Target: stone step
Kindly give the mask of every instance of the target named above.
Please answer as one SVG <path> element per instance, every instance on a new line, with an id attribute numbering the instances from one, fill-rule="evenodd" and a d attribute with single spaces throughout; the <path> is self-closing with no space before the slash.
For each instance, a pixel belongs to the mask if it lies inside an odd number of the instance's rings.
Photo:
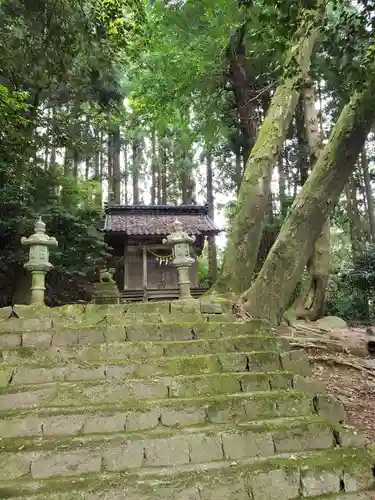
<path id="1" fill-rule="evenodd" d="M 53 433 L 50 428 L 59 429 L 59 433 L 68 434 L 76 432 L 90 433 L 123 431 L 125 427 L 129 431 L 152 429 L 160 425 L 166 427 L 181 427 L 206 424 L 245 422 L 283 417 L 311 416 L 316 413 L 311 398 L 304 393 L 294 390 L 284 391 L 280 390 L 250 394 L 245 393 L 221 396 L 222 395 L 179 399 L 140 401 L 130 401 L 118 391 L 117 398 L 110 395 L 99 397 L 95 393 L 77 398 L 75 394 L 39 392 L 14 394 L 15 399 L 7 405 L 0 414 L 3 420 L 0 425 L 4 428 L 3 436 L 22 432 L 35 434 L 39 432 L 42 424 L 44 433 Z M 326 411 L 320 411 L 321 416 L 327 417 Z"/>
<path id="2" fill-rule="evenodd" d="M 193 406 L 190 399 L 190 405 L 176 405 L 155 401 L 155 407 L 138 405 L 135 409 L 113 405 L 84 407 L 58 407 L 35 409 L 11 410 L 1 413 L 0 428 L 0 435 L 3 439 L 10 438 L 40 436 L 68 436 L 129 431 L 143 431 L 152 429 L 179 428 L 190 427 L 196 425 L 208 425 L 211 421 L 217 425 L 225 424 L 225 406 L 224 401 L 216 416 L 212 406 L 206 402 L 206 406 Z M 269 419 L 276 418 L 285 420 L 306 418 L 304 417 L 279 417 L 277 398 L 269 403 L 274 405 L 274 412 L 262 412 L 267 406 L 265 399 L 266 392 L 258 399 L 255 394 L 252 400 L 253 407 L 251 412 L 251 401 L 247 403 L 246 413 L 239 404 L 236 412 L 228 406 L 228 417 L 230 422 L 235 422 L 239 425 L 243 422 L 247 423 L 257 421 L 265 416 Z M 305 405 L 302 415 L 312 418 L 312 413 L 335 423 L 342 421 L 342 405 L 338 408 L 333 404 L 330 409 L 328 400 L 325 405 L 317 406 L 312 399 L 312 404 L 309 408 Z M 348 437 L 344 431 L 345 427 L 341 427 L 340 434 L 337 438 L 341 446 L 346 446 L 353 441 L 352 431 L 348 427 Z M 361 434 L 357 433 L 357 444 L 363 444 L 363 438 Z M 291 402 L 295 406 L 297 398 L 294 397 Z M 288 414 L 284 407 L 282 414 Z M 293 412 L 298 416 L 298 412 L 294 408 Z"/>
<path id="3" fill-rule="evenodd" d="M 338 495 L 327 495 L 316 497 L 314 498 L 321 500 L 374 500 L 375 493 L 375 489 L 371 491 L 364 491 L 352 493 L 342 493 Z"/>
<path id="4" fill-rule="evenodd" d="M 19 346 L 28 347 L 32 346 L 43 347 L 84 344 L 93 344 L 116 341 L 153 341 L 157 340 L 172 341 L 180 341 L 221 338 L 230 336 L 249 335 L 271 335 L 271 329 L 268 324 L 254 319 L 246 323 L 204 322 L 154 323 L 140 324 L 134 323 L 123 325 L 105 322 L 92 325 L 75 325 L 74 327 L 59 329 L 58 325 L 54 329 L 49 323 L 44 329 L 35 322 L 35 327 L 31 324 L 18 323 L 19 320 L 11 320 L 0 326 L 0 348 L 19 347 Z"/>
<path id="5" fill-rule="evenodd" d="M 145 499 L 150 500 L 151 496 L 141 497 L 139 492 L 135 492 L 135 496 L 127 496 L 132 490 L 119 488 L 111 488 L 104 491 L 94 493 L 91 491 L 79 491 L 75 490 L 70 493 L 59 493 L 46 496 L 44 494 L 27 496 L 28 500 L 71 500 L 72 498 L 92 500 L 124 500 L 124 494 L 126 493 L 126 500 L 140 500 Z M 347 493 L 320 495 L 312 497 L 310 495 L 311 500 L 374 500 L 375 494 L 375 489 L 371 490 L 352 493 Z M 203 491 L 194 487 L 177 493 L 183 496 L 172 496 L 171 498 L 179 500 L 204 500 Z M 215 495 L 219 495 L 214 500 L 226 500 L 229 498 L 220 494 L 227 494 L 220 489 Z M 248 500 L 251 498 L 245 489 L 244 496 L 240 497 L 235 497 L 235 500 Z M 268 494 L 265 499 L 278 500 L 278 497 L 273 497 Z M 13 497 L 12 495 L 11 499 L 16 500 L 24 497 Z M 212 500 L 212 496 L 209 497 L 209 500 Z M 262 497 L 257 500 L 264 500 Z M 166 491 L 163 488 L 163 493 Z M 167 499 L 170 497 L 164 497 Z M 290 500 L 288 497 L 286 500 Z"/>
<path id="6" fill-rule="evenodd" d="M 20 347 L 10 347 L 1 349 L 0 356 L 3 363 L 10 365 L 35 365 L 47 367 L 54 367 L 58 363 L 64 363 L 74 361 L 83 362 L 121 360 L 141 358 L 169 357 L 238 352 L 269 351 L 289 351 L 289 341 L 273 336 L 242 335 L 215 339 L 176 341 L 114 341 L 107 343 L 65 346 L 35 347 L 26 346 Z"/>
<path id="7" fill-rule="evenodd" d="M 198 355 L 182 357 L 146 358 L 139 358 L 113 362 L 107 365 L 96 362 L 77 365 L 72 363 L 57 366 L 53 368 L 22 366 L 18 367 L 2 366 L 0 375 L 4 389 L 0 390 L 0 394 L 9 386 L 28 384 L 39 384 L 46 383 L 56 380 L 65 380 L 69 381 L 90 380 L 110 378 L 138 378 L 186 375 L 192 375 L 216 373 L 243 372 L 262 373 L 284 371 L 279 352 L 271 352 L 235 353 L 212 355 Z"/>
<path id="8" fill-rule="evenodd" d="M 37 500 L 70 500 L 75 497 L 90 500 L 108 499 L 151 500 L 249 500 L 295 500 L 305 497 L 311 498 L 332 495 L 336 498 L 346 498 L 345 494 L 369 490 L 373 485 L 374 478 L 372 472 L 374 457 L 365 450 L 346 448 L 311 453 L 306 452 L 294 454 L 291 458 L 288 454 L 276 456 L 270 459 L 252 459 L 229 462 L 219 461 L 206 464 L 193 464 L 164 468 L 144 468 L 125 473 L 108 472 L 86 473 L 87 469 L 102 465 L 93 453 L 86 461 L 77 462 L 76 456 L 69 470 L 69 463 L 63 462 L 60 466 L 61 470 L 67 470 L 69 476 L 32 480 L 30 468 L 22 478 L 11 481 L 0 481 L 0 498 L 26 498 Z M 34 467 L 34 472 L 38 470 L 45 471 L 49 464 L 45 463 Z M 59 467 L 57 461 L 53 467 Z"/>
<path id="9" fill-rule="evenodd" d="M 370 500 L 374 500 L 375 494 L 375 489 L 371 490 L 363 491 L 361 491 L 353 493 L 344 493 L 344 492 L 338 495 L 321 495 L 317 497 L 313 497 L 317 500 Z"/>
<path id="10" fill-rule="evenodd" d="M 19 421 L 9 419 L 3 422 L 0 428 L 5 429 L 0 446 L 1 452 L 30 451 L 43 449 L 43 451 L 73 449 L 80 448 L 84 445 L 110 443 L 114 445 L 123 444 L 128 441 L 140 441 L 171 438 L 177 435 L 188 437 L 192 435 L 221 436 L 228 433 L 237 435 L 235 440 L 239 441 L 238 434 L 239 432 L 245 441 L 245 450 L 237 453 L 251 453 L 246 449 L 253 440 L 245 436 L 251 435 L 258 444 L 265 434 L 272 436 L 273 453 L 279 453 L 327 448 L 334 446 L 362 446 L 365 442 L 364 435 L 352 427 L 335 423 L 317 415 L 313 415 L 301 417 L 288 417 L 250 422 L 239 422 L 235 424 L 219 423 L 214 424 L 189 425 L 185 427 L 175 427 L 163 426 L 161 422 L 156 427 L 140 430 L 135 430 L 127 425 L 131 421 L 122 419 L 118 418 L 119 425 L 115 428 L 108 422 L 108 428 L 90 427 L 92 416 L 86 416 L 84 420 L 73 415 L 64 422 L 69 422 L 70 426 L 58 425 L 62 423 L 62 418 L 47 417 L 43 418 L 32 417 L 34 426 L 29 425 L 29 434 L 25 433 L 27 424 L 17 426 Z M 234 459 L 236 451 L 234 450 L 230 457 Z M 271 446 L 266 445 L 269 451 Z"/>
<path id="11" fill-rule="evenodd" d="M 187 397 L 245 392 L 252 392 L 292 388 L 293 373 L 283 371 L 262 373 L 252 372 L 234 372 L 193 375 L 178 375 L 173 377 L 135 378 L 127 378 L 124 367 L 120 365 L 107 365 L 109 366 L 87 367 L 70 366 L 51 369 L 16 369 L 8 372 L 8 385 L 4 385 L 0 391 L 0 395 L 34 391 L 40 390 L 43 385 L 47 389 L 55 388 L 56 391 L 64 391 L 70 387 L 69 382 L 79 382 L 75 386 L 82 393 L 90 386 L 102 391 L 122 391 L 128 398 L 135 399 Z"/>
<path id="12" fill-rule="evenodd" d="M 138 314 L 124 314 L 117 311 L 113 311 L 106 315 L 84 317 L 65 317 L 29 318 L 12 318 L 0 320 L 0 333 L 46 330 L 52 329 L 81 328 L 87 328 L 101 326 L 104 328 L 111 325 L 120 326 L 125 326 L 135 324 L 139 326 L 151 324 L 167 324 L 176 323 L 180 324 L 191 323 L 195 324 L 216 323 L 232 323 L 242 322 L 234 314 L 226 314 L 212 315 L 185 313 L 172 314 L 156 314 L 154 313 L 142 315 Z"/>
<path id="13" fill-rule="evenodd" d="M 212 302 L 195 300 L 183 303 L 182 301 L 162 302 L 156 302 L 117 304 L 105 304 L 101 305 L 93 304 L 72 304 L 56 308 L 52 308 L 36 306 L 24 306 L 16 305 L 14 309 L 19 318 L 24 321 L 29 320 L 35 322 L 38 320 L 57 322 L 63 320 L 65 324 L 69 322 L 91 323 L 99 321 L 106 318 L 112 320 L 122 320 L 129 318 L 137 318 L 138 322 L 157 317 L 173 318 L 177 317 L 178 319 L 184 316 L 198 317 L 211 316 L 235 317 L 232 313 L 232 304 L 224 301 L 214 303 Z M 0 322 L 7 321 L 10 312 L 10 308 L 4 308 L 0 310 Z"/>
<path id="14" fill-rule="evenodd" d="M 312 419 L 266 422 L 255 424 L 211 426 L 191 428 L 180 430 L 156 430 L 140 433 L 99 434 L 74 437 L 56 437 L 52 440 L 49 435 L 32 439 L 2 439 L 0 446 L 0 482 L 20 478 L 31 472 L 32 479 L 41 479 L 64 475 L 70 475 L 72 470 L 82 473 L 118 472 L 143 467 L 161 467 L 258 458 L 265 458 L 280 454 L 327 449 L 332 449 L 338 445 L 337 435 L 339 431 L 323 420 L 311 418 Z M 88 464 L 80 469 L 83 463 Z"/>
<path id="15" fill-rule="evenodd" d="M 32 411 L 36 405 L 37 397 L 43 394 L 40 388 L 32 391 L 26 392 L 16 392 L 13 402 L 17 408 L 17 401 L 21 401 L 22 409 L 15 409 L 10 405 L 0 415 L 4 418 L 0 422 L 0 436 L 5 438 L 10 437 L 40 435 L 42 427 L 49 434 L 74 434 L 80 431 L 86 421 L 92 421 L 92 412 L 98 412 L 99 429 L 92 432 L 104 432 L 107 417 L 108 423 L 108 432 L 117 432 L 125 429 L 136 430 L 141 430 L 155 427 L 159 425 L 176 426 L 190 425 L 196 423 L 205 423 L 205 412 L 191 408 L 184 410 L 168 409 L 168 400 L 163 402 L 167 405 L 163 419 L 161 417 L 163 401 L 156 401 L 158 408 L 153 411 L 148 411 L 147 407 L 135 413 L 133 417 L 131 412 L 123 412 L 123 408 L 113 407 L 113 403 L 118 401 L 116 394 L 111 398 L 108 406 L 82 407 L 77 408 L 81 413 L 75 415 L 75 407 L 58 406 Z M 168 395 L 172 400 L 182 397 L 182 387 L 185 387 L 184 398 L 194 399 L 193 396 L 201 397 L 219 395 L 223 396 L 227 387 L 231 388 L 232 383 L 236 382 L 244 394 L 251 392 L 262 392 L 262 398 L 267 397 L 267 389 L 281 390 L 292 386 L 292 374 L 284 373 L 270 374 L 270 378 L 266 378 L 262 375 L 248 374 L 237 374 L 202 376 L 178 377 Z M 102 393 L 106 393 L 108 385 L 102 384 Z M 124 392 L 123 384 L 117 386 L 119 392 Z M 30 400 L 29 411 L 24 405 Z M 45 396 L 50 387 L 46 386 Z M 69 392 L 69 387 L 65 386 L 65 391 Z M 140 414 L 146 418 L 137 418 Z M 46 401 L 39 400 L 40 405 Z M 57 404 L 54 399 L 51 404 Z M 54 394 L 59 394 L 55 389 Z"/>

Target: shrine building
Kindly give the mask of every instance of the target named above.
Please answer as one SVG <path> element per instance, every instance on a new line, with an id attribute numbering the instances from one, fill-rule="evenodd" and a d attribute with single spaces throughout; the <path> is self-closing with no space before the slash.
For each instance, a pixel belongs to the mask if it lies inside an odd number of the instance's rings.
<path id="1" fill-rule="evenodd" d="M 163 240 L 172 230 L 173 223 L 178 219 L 183 225 L 183 230 L 190 235 L 195 236 L 195 241 L 191 248 L 191 256 L 195 259 L 201 254 L 207 237 L 214 236 L 220 232 L 209 216 L 209 205 L 200 206 L 194 205 L 124 205 L 106 204 L 105 211 L 104 231 L 106 243 L 112 248 L 112 261 L 109 266 L 115 269 L 114 279 L 124 300 L 158 300 L 178 298 L 177 272 L 172 263 L 172 250 L 170 246 L 163 244 Z M 197 297 L 205 291 L 199 287 L 197 261 L 190 268 L 190 276 L 193 296 Z"/>

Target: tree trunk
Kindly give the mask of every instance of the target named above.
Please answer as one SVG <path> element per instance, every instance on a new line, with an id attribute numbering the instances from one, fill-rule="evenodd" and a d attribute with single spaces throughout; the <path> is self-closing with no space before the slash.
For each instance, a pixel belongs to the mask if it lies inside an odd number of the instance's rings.
<path id="1" fill-rule="evenodd" d="M 100 184 L 101 200 L 103 200 L 103 191 L 104 193 L 103 185 L 105 168 L 104 149 L 104 141 L 103 132 L 99 132 L 99 142 L 100 146 L 99 155 L 99 176 Z"/>
<path id="2" fill-rule="evenodd" d="M 158 169 L 156 183 L 156 200 L 158 205 L 162 204 L 161 201 L 161 167 L 163 159 L 162 148 L 163 150 L 163 137 L 159 135 L 158 140 Z"/>
<path id="3" fill-rule="evenodd" d="M 180 161 L 182 162 L 182 166 L 180 163 L 179 174 L 179 184 L 181 197 L 183 206 L 190 204 L 191 195 L 190 194 L 191 191 L 190 186 L 191 181 L 189 169 L 188 171 L 187 167 L 187 163 L 186 159 L 187 157 L 187 153 L 183 152 L 180 157 Z"/>
<path id="4" fill-rule="evenodd" d="M 160 166 L 159 169 L 159 184 L 158 188 L 159 192 L 159 204 L 166 205 L 167 203 L 167 161 L 166 146 L 165 141 L 163 136 L 159 142 L 159 156 L 160 160 L 159 161 Z"/>
<path id="5" fill-rule="evenodd" d="M 243 160 L 240 147 L 236 150 L 235 159 L 235 184 L 236 194 L 238 195 L 241 185 L 243 174 Z"/>
<path id="6" fill-rule="evenodd" d="M 124 144 L 124 173 L 123 177 L 124 187 L 124 202 L 127 206 L 129 202 L 128 197 L 128 183 L 129 175 L 128 154 L 128 142 L 126 138 L 125 137 Z"/>
<path id="7" fill-rule="evenodd" d="M 356 91 L 349 102 L 344 108 L 333 130 L 329 141 L 322 151 L 311 174 L 295 201 L 270 252 L 262 269 L 252 286 L 242 296 L 243 301 L 247 301 L 245 307 L 252 316 L 266 318 L 277 324 L 288 305 L 306 264 L 308 257 L 312 252 L 316 241 L 331 211 L 336 204 L 344 187 L 353 171 L 359 153 L 373 124 L 375 112 L 375 99 L 374 64 L 368 71 L 370 80 L 364 83 L 362 92 Z"/>
<path id="8" fill-rule="evenodd" d="M 308 96 L 305 88 L 303 88 L 301 92 L 296 110 L 296 131 L 298 146 L 298 169 L 300 176 L 300 186 L 303 186 L 307 179 L 309 174 L 309 169 L 312 165 L 309 159 L 309 143 L 307 135 L 307 125 L 309 121 L 307 114 L 307 100 Z"/>
<path id="9" fill-rule="evenodd" d="M 236 108 L 240 124 L 240 128 L 242 137 L 243 161 L 245 165 L 247 161 L 255 142 L 258 130 L 258 121 L 257 112 L 256 93 L 250 80 L 247 68 L 248 66 L 246 55 L 246 45 L 245 41 L 246 35 L 246 22 L 237 32 L 229 49 L 229 57 L 230 61 L 229 68 L 231 84 L 233 89 L 236 104 Z"/>
<path id="10" fill-rule="evenodd" d="M 113 166 L 114 150 L 113 137 L 111 133 L 108 133 L 107 142 L 107 156 L 108 160 L 107 167 L 108 192 L 108 200 L 110 203 L 113 202 L 114 197 L 113 180 Z"/>
<path id="11" fill-rule="evenodd" d="M 293 307 L 295 310 L 297 318 L 315 321 L 324 315 L 325 302 L 329 276 L 330 248 L 330 226 L 329 221 L 326 221 L 320 234 L 317 240 L 313 254 L 308 261 L 306 277 L 303 281 L 300 293 Z M 303 113 L 305 121 L 305 125 L 308 157 L 307 163 L 313 168 L 317 161 L 322 147 L 322 136 L 323 132 L 320 128 L 316 106 L 316 100 L 313 82 L 308 80 L 302 92 L 303 99 Z M 302 170 L 301 173 L 301 180 L 306 181 L 302 177 Z"/>
<path id="12" fill-rule="evenodd" d="M 95 203 L 100 207 L 102 206 L 102 194 L 101 183 L 100 160 L 100 156 L 99 143 L 101 148 L 100 137 L 100 133 L 97 131 L 95 131 L 95 141 L 97 150 L 95 151 L 94 162 L 94 180 L 98 183 L 96 189 L 95 199 Z"/>
<path id="13" fill-rule="evenodd" d="M 330 227 L 329 222 L 326 222 L 316 242 L 314 251 L 312 257 L 308 260 L 307 267 L 307 273 L 302 283 L 301 290 L 299 296 L 294 304 L 295 314 L 298 319 L 306 319 L 311 321 L 315 321 L 324 316 L 326 296 L 329 276 L 330 252 Z"/>
<path id="14" fill-rule="evenodd" d="M 80 160 L 78 151 L 75 149 L 73 154 L 73 177 L 76 181 L 78 180 L 79 168 Z"/>
<path id="15" fill-rule="evenodd" d="M 156 204 L 156 193 L 157 171 L 157 166 L 156 145 L 156 135 L 154 130 L 153 129 L 152 136 L 152 152 L 151 171 L 152 169 L 151 176 L 152 177 L 151 184 L 151 204 L 154 205 Z"/>
<path id="16" fill-rule="evenodd" d="M 121 174 L 120 163 L 121 143 L 120 128 L 117 123 L 116 126 L 112 132 L 113 155 L 112 159 L 113 177 L 113 199 L 114 203 L 119 204 L 121 203 Z"/>
<path id="17" fill-rule="evenodd" d="M 139 180 L 140 158 L 140 141 L 135 137 L 132 144 L 132 175 L 133 197 L 133 205 L 137 205 L 140 201 L 139 196 Z"/>
<path id="18" fill-rule="evenodd" d="M 288 52 L 284 79 L 277 89 L 246 166 L 245 172 L 237 200 L 236 212 L 228 236 L 228 243 L 220 276 L 214 286 L 215 291 L 220 293 L 231 292 L 238 296 L 249 286 L 256 265 L 262 230 L 269 194 L 269 185 L 268 180 L 273 167 L 277 161 L 298 100 L 297 86 L 301 78 L 305 76 L 309 68 L 311 55 L 317 34 L 315 24 L 321 17 L 320 9 L 315 12 L 303 12 L 301 25 L 295 40 Z M 292 61 L 294 71 L 290 71 Z"/>
<path id="19" fill-rule="evenodd" d="M 364 147 L 361 154 L 361 164 L 363 172 L 364 183 L 367 202 L 367 206 L 369 225 L 371 237 L 371 242 L 375 244 L 375 212 L 374 201 L 371 183 L 368 166 L 368 162 L 366 150 Z"/>
<path id="20" fill-rule="evenodd" d="M 347 209 L 349 234 L 351 245 L 353 261 L 355 260 L 357 256 L 363 253 L 365 245 L 365 239 L 363 233 L 361 221 L 361 216 L 358 207 L 357 186 L 355 177 L 353 173 L 346 186 L 345 191 L 347 203 Z"/>
<path id="21" fill-rule="evenodd" d="M 71 182 L 73 175 L 73 156 L 72 152 L 69 148 L 65 148 L 64 158 L 63 175 L 67 182 Z M 67 183 L 60 191 L 61 203 L 65 208 L 69 208 L 70 200 L 70 189 Z"/>
<path id="22" fill-rule="evenodd" d="M 52 188 L 52 196 L 58 200 L 59 193 L 58 195 L 59 189 L 58 181 L 59 175 L 59 169 L 57 159 L 57 154 L 56 143 L 57 139 L 56 134 L 57 133 L 56 128 L 56 109 L 54 106 L 51 111 L 51 151 L 49 161 L 47 160 L 48 169 L 52 174 L 54 180 L 54 184 Z"/>
<path id="23" fill-rule="evenodd" d="M 212 153 L 209 151 L 206 156 L 206 195 L 207 201 L 209 208 L 209 215 L 212 221 L 214 219 L 214 205 L 213 182 L 213 162 Z M 209 277 L 210 283 L 214 283 L 217 278 L 217 249 L 216 244 L 215 237 L 216 236 L 212 235 L 207 237 L 208 243 L 208 267 Z"/>
<path id="24" fill-rule="evenodd" d="M 87 182 L 90 178 L 90 174 L 92 158 L 92 152 L 87 151 L 85 161 L 85 179 Z M 90 118 L 88 115 L 86 118 L 84 129 L 87 140 L 91 137 L 91 131 Z"/>
<path id="25" fill-rule="evenodd" d="M 193 156 L 190 151 L 186 149 L 179 156 L 180 163 L 180 167 L 175 179 L 179 180 L 176 191 L 178 192 L 178 188 L 179 188 L 182 201 L 182 204 L 187 205 L 194 204 L 195 196 L 195 181 L 193 175 Z M 175 165 L 178 165 L 178 162 L 174 162 Z"/>
<path id="26" fill-rule="evenodd" d="M 287 214 L 286 193 L 286 184 L 285 167 L 283 163 L 283 158 L 280 158 L 278 162 L 278 166 L 279 188 L 279 195 L 280 213 L 283 220 L 286 216 Z"/>
<path id="27" fill-rule="evenodd" d="M 265 182 L 269 185 L 266 186 L 266 191 L 268 192 L 268 196 L 266 210 L 266 219 L 267 223 L 272 224 L 273 220 L 274 220 L 273 205 L 272 181 L 272 169 L 269 169 L 269 174 L 267 178 L 264 182 Z"/>

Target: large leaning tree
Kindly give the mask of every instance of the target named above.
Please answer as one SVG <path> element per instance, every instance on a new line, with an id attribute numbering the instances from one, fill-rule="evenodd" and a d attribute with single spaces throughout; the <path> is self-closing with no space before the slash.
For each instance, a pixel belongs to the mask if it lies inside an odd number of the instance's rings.
<path id="1" fill-rule="evenodd" d="M 309 71 L 311 55 L 317 38 L 318 27 L 321 22 L 324 11 L 318 1 L 313 9 L 301 9 L 299 28 L 287 51 L 284 66 L 284 73 L 280 84 L 277 88 L 268 111 L 248 160 L 238 196 L 235 216 L 232 222 L 228 238 L 228 244 L 221 273 L 214 287 L 218 293 L 231 292 L 237 295 L 243 292 L 248 286 L 247 278 L 252 276 L 257 262 L 258 251 L 261 239 L 263 222 L 265 218 L 270 186 L 269 178 L 276 163 L 298 101 L 300 81 L 306 77 Z"/>
<path id="2" fill-rule="evenodd" d="M 321 5 L 316 5 L 316 9 L 302 9 L 299 39 L 291 48 L 286 60 L 294 59 L 293 72 L 286 67 L 284 76 L 273 97 L 272 102 L 248 161 L 238 197 L 235 215 L 229 233 L 229 239 L 221 273 L 213 290 L 220 293 L 230 292 L 240 297 L 245 308 L 252 316 L 266 318 L 273 323 L 277 323 L 288 306 L 308 260 L 314 254 L 314 246 L 354 169 L 359 154 L 373 125 L 375 117 L 375 80 L 374 76 L 375 54 L 373 42 L 370 35 L 366 52 L 361 54 L 359 79 L 355 82 L 349 102 L 344 106 L 327 142 L 317 157 L 311 173 L 294 202 L 282 226 L 280 233 L 259 273 L 253 282 L 253 275 L 259 247 L 268 194 L 263 186 L 278 158 L 280 147 L 285 137 L 308 67 L 314 41 L 322 15 Z"/>
<path id="3" fill-rule="evenodd" d="M 132 68 L 130 82 L 132 102 L 141 120 L 151 123 L 157 136 L 164 137 L 169 126 L 180 129 L 183 120 L 188 123 L 195 141 L 214 165 L 214 177 L 221 193 L 233 189 L 237 194 L 221 271 L 211 290 L 213 294 L 230 294 L 239 299 L 253 316 L 265 316 L 276 322 L 282 311 L 291 304 L 306 266 L 308 277 L 301 288 L 298 305 L 302 315 L 310 319 L 321 314 L 328 280 L 329 234 L 329 216 L 355 163 L 372 123 L 372 45 L 374 6 L 367 0 L 295 0 L 286 0 L 282 2 L 217 0 L 169 2 L 157 0 L 148 5 L 148 49 Z M 292 206 L 282 200 L 280 182 L 280 213 L 272 204 L 272 176 L 275 165 L 279 170 L 283 161 L 288 162 L 288 197 L 296 200 Z M 331 101 L 332 117 L 318 121 L 315 105 L 314 88 L 323 89 L 324 98 Z M 301 103 L 303 107 L 307 154 L 299 154 L 296 147 Z M 325 121 L 326 137 L 341 111 L 341 116 L 328 141 L 321 139 L 321 121 Z M 311 193 L 311 185 L 317 177 L 318 191 Z M 268 237 L 272 218 L 277 220 L 272 228 L 272 239 Z M 285 160 L 289 150 L 298 160 Z M 343 178 L 335 181 L 338 169 Z M 303 178 L 301 164 L 306 157 Z M 306 239 L 298 231 L 309 235 Z M 212 176 L 207 184 L 212 186 Z"/>

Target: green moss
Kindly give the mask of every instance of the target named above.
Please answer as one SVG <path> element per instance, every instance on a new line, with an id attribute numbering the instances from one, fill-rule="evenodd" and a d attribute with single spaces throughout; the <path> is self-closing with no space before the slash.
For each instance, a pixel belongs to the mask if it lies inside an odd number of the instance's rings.
<path id="1" fill-rule="evenodd" d="M 37 352 L 37 350 L 35 347 L 23 346 L 24 347 L 17 348 L 15 349 L 20 357 L 30 359 L 34 357 Z"/>
<path id="2" fill-rule="evenodd" d="M 186 440 L 195 433 L 199 433 L 208 436 L 215 436 L 222 432 L 233 433 L 244 433 L 248 432 L 253 433 L 275 432 L 279 434 L 283 429 L 286 433 L 292 430 L 296 435 L 298 431 L 302 435 L 310 430 L 312 425 L 325 429 L 330 426 L 319 418 L 310 418 L 301 419 L 285 419 L 281 422 L 249 423 L 238 426 L 231 424 L 216 424 L 212 426 L 205 424 L 190 426 L 182 429 L 160 428 L 152 429 L 145 431 L 131 431 L 112 433 L 98 433 L 89 435 L 67 436 L 53 436 L 29 438 L 22 437 L 18 438 L 3 438 L 0 443 L 0 451 L 4 453 L 17 453 L 21 451 L 24 453 L 35 450 L 42 451 L 63 451 L 79 449 L 83 447 L 91 449 L 99 449 L 103 442 L 109 445 L 123 444 L 124 440 L 129 441 L 164 438 L 179 435 L 186 436 Z"/>
<path id="3" fill-rule="evenodd" d="M 273 405 L 276 403 L 286 402 L 292 405 L 300 401 L 305 397 L 304 393 L 299 394 L 294 391 L 286 390 L 287 391 L 259 392 L 252 394 L 222 395 L 204 395 L 187 398 L 175 398 L 159 400 L 127 400 L 118 404 L 109 403 L 107 404 L 103 403 L 95 405 L 84 403 L 80 405 L 79 396 L 74 404 L 57 407 L 55 399 L 37 409 L 30 408 L 24 409 L 19 408 L 3 411 L 0 414 L 2 418 L 20 417 L 21 418 L 28 415 L 36 415 L 42 418 L 43 416 L 84 414 L 101 413 L 108 415 L 128 410 L 144 412 L 148 412 L 154 408 L 156 404 L 164 408 L 184 409 L 194 407 L 200 408 L 209 405 L 213 408 L 213 405 L 220 405 L 224 408 L 232 402 L 239 402 L 246 401 L 250 403 L 259 404 L 263 402 L 265 407 Z M 71 394 L 70 386 L 66 384 L 66 395 Z M 82 390 L 78 388 L 78 395 Z"/>
<path id="4" fill-rule="evenodd" d="M 293 459 L 287 458 L 259 460 L 252 463 L 241 463 L 233 464 L 229 467 L 218 466 L 218 468 L 205 471 L 204 476 L 199 470 L 182 472 L 177 467 L 166 476 L 156 473 L 149 472 L 146 476 L 135 471 L 116 473 L 94 474 L 80 474 L 79 480 L 75 477 L 56 477 L 36 482 L 22 480 L 15 482 L 11 485 L 7 483 L 0 484 L 0 498 L 6 498 L 35 495 L 39 494 L 34 500 L 53 500 L 55 494 L 66 494 L 66 500 L 73 498 L 85 498 L 85 491 L 100 493 L 112 488 L 126 488 L 126 492 L 135 492 L 139 495 L 152 495 L 153 499 L 158 492 L 165 496 L 163 486 L 167 486 L 171 493 L 175 495 L 180 491 L 199 484 L 212 490 L 219 484 L 223 486 L 232 484 L 241 478 L 246 479 L 255 475 L 281 469 L 288 473 L 294 473 L 301 469 L 306 469 L 330 471 L 342 470 L 342 466 L 345 461 L 349 461 L 351 467 L 361 471 L 366 469 L 371 475 L 371 463 L 368 459 L 368 454 L 351 449 L 345 450 L 335 450 L 318 453 L 297 454 Z M 159 486 L 155 490 L 155 484 Z"/>

